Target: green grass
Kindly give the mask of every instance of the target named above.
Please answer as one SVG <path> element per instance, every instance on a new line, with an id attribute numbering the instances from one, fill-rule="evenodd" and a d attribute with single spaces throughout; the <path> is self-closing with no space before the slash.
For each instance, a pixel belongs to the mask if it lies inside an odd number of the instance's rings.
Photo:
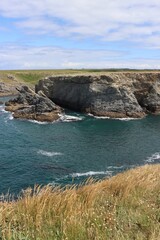
<path id="1" fill-rule="evenodd" d="M 159 70 L 145 70 L 127 69 L 82 69 L 78 70 L 70 69 L 65 69 L 63 70 L 6 70 L 0 71 L 0 81 L 9 82 L 14 84 L 13 80 L 8 78 L 8 75 L 12 75 L 16 80 L 20 82 L 29 84 L 34 85 L 41 79 L 48 76 L 55 75 L 76 74 L 81 74 L 86 73 L 84 74 L 90 73 L 88 74 L 95 73 L 100 73 L 119 72 L 152 72 L 156 71 L 157 72 Z"/>
<path id="2" fill-rule="evenodd" d="M 43 75 L 42 73 L 34 72 L 36 73 L 32 72 L 21 72 L 23 73 L 19 72 L 21 73 L 15 73 L 15 75 L 19 80 L 24 82 L 27 83 L 33 84 L 37 83 L 40 79 L 46 76 L 45 74 Z"/>
<path id="3" fill-rule="evenodd" d="M 39 240 L 115 240 L 160 240 L 160 165 L 147 165 L 118 175 L 109 179 L 98 182 L 88 181 L 85 186 L 78 187 L 76 186 L 69 186 L 65 188 L 47 186 L 42 188 L 37 186 L 33 189 L 27 189 L 17 201 L 10 202 L 6 201 L 0 203 L 0 239 L 11 240 L 17 239 L 30 240 L 34 239 Z"/>

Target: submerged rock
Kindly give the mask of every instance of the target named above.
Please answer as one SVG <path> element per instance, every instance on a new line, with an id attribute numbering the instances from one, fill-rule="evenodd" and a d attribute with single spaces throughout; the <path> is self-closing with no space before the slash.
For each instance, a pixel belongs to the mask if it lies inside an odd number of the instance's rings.
<path id="1" fill-rule="evenodd" d="M 74 110 L 86 113 L 90 113 L 96 116 L 100 116 L 118 118 L 131 117 L 136 118 L 140 118 L 144 117 L 147 113 L 153 113 L 160 114 L 160 73 L 138 73 L 127 72 L 125 73 L 116 73 L 94 74 L 87 75 L 87 74 L 72 75 L 62 76 L 53 76 L 40 80 L 36 87 L 36 92 L 41 90 L 52 100 L 57 104 L 63 107 Z"/>
<path id="2" fill-rule="evenodd" d="M 40 121 L 46 121 L 51 122 L 55 120 L 59 119 L 59 115 L 62 111 L 62 108 L 61 108 L 55 104 L 41 91 L 40 92 L 36 93 L 28 87 L 26 86 L 22 86 L 21 89 L 16 89 L 19 93 L 17 97 L 5 103 L 5 110 L 13 112 L 13 117 L 16 118 L 28 119 Z"/>

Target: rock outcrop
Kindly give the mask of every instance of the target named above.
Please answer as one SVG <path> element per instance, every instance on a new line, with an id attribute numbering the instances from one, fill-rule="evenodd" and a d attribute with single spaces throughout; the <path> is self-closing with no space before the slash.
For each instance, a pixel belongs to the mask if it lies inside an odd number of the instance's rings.
<path id="1" fill-rule="evenodd" d="M 13 95 L 17 94 L 16 87 L 8 83 L 0 82 L 0 97 L 6 96 Z"/>
<path id="2" fill-rule="evenodd" d="M 22 86 L 21 89 L 16 89 L 19 93 L 17 97 L 5 103 L 5 110 L 13 112 L 13 117 L 15 118 L 28 119 L 40 121 L 46 121 L 51 122 L 55 120 L 59 119 L 59 114 L 61 113 L 62 109 L 51 101 L 41 90 L 37 94 L 27 86 Z"/>
<path id="3" fill-rule="evenodd" d="M 125 73 L 110 73 L 102 74 L 80 75 L 57 76 L 53 76 L 40 80 L 36 87 L 36 92 L 42 90 L 46 96 L 57 104 L 63 107 L 78 111 L 92 114 L 98 116 L 104 116 L 116 118 L 130 117 L 134 117 L 139 118 L 144 117 L 148 113 L 160 114 L 160 73 L 145 73 L 127 72 Z"/>

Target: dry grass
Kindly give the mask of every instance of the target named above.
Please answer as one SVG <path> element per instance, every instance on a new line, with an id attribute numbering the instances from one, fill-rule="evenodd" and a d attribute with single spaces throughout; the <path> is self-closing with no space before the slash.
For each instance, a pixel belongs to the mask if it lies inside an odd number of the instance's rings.
<path id="1" fill-rule="evenodd" d="M 56 187 L 47 186 L 42 188 L 37 186 L 33 189 L 27 189 L 17 201 L 4 201 L 0 203 L 0 239 L 5 239 L 10 240 L 14 239 L 25 240 L 30 240 L 34 239 L 39 240 L 98 240 L 136 240 L 156 240 L 160 239 L 160 165 L 146 165 L 146 166 L 134 169 L 106 180 L 95 183 L 90 179 L 85 186 L 78 187 L 74 186 L 63 189 Z"/>
<path id="2" fill-rule="evenodd" d="M 95 74 L 101 73 L 118 72 L 159 72 L 159 70 L 144 70 L 124 69 L 60 69 L 54 70 L 50 69 L 52 70 L 0 70 L 0 82 L 3 81 L 3 82 L 15 84 L 16 82 L 25 83 L 30 85 L 34 85 L 35 84 L 41 79 L 48 76 L 55 75 L 59 75 L 78 74 L 88 74 L 97 73 Z M 13 76 L 13 79 L 10 78 L 10 76 Z"/>

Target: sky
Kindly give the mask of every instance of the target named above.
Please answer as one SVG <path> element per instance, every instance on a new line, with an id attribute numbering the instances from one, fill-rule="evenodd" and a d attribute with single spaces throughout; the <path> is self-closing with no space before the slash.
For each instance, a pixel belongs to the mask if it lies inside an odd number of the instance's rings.
<path id="1" fill-rule="evenodd" d="M 0 69 L 61 69 L 102 68 L 123 68 L 154 69 L 160 69 L 160 0 L 64 0 L 28 0 L 24 1 L 14 0 L 6 0 L 0 3 Z"/>

